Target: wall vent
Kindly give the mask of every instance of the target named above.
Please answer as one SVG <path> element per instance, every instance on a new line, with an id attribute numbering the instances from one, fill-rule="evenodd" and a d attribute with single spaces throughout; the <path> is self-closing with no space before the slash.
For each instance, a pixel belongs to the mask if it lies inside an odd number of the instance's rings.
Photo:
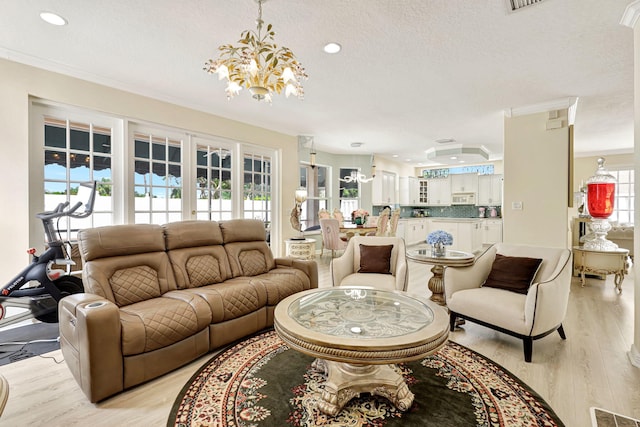
<path id="1" fill-rule="evenodd" d="M 511 12 L 516 11 L 522 9 L 526 7 L 536 5 L 534 4 L 540 3 L 545 0 L 507 0 L 508 5 L 510 9 Z"/>

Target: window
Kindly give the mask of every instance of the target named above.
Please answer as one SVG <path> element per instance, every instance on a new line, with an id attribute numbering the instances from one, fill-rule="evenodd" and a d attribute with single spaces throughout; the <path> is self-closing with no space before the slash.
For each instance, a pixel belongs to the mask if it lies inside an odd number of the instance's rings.
<path id="1" fill-rule="evenodd" d="M 60 117 L 44 116 L 44 211 L 51 211 L 60 203 L 68 202 L 72 205 L 79 201 L 86 202 L 84 195 L 78 197 L 80 183 L 85 182 L 98 181 L 97 193 L 94 208 L 94 214 L 84 219 L 72 219 L 62 216 L 57 225 L 63 240 L 75 240 L 77 231 L 81 228 L 113 224 L 112 193 L 113 189 L 112 172 L 112 159 L 111 128 L 98 125 L 89 121 L 73 120 Z"/>
<path id="2" fill-rule="evenodd" d="M 163 224 L 182 219 L 182 141 L 170 138 L 166 135 L 134 133 L 134 195 L 135 199 L 134 208 L 134 223 L 142 223 Z"/>
<path id="3" fill-rule="evenodd" d="M 245 218 L 261 219 L 268 227 L 271 221 L 272 199 L 271 173 L 272 165 L 272 160 L 270 156 L 245 151 L 244 158 L 243 177 L 243 198 L 244 202 L 243 209 Z"/>
<path id="4" fill-rule="evenodd" d="M 621 224 L 634 224 L 634 169 L 622 169 L 620 170 L 610 170 L 610 174 L 614 176 L 617 181 L 614 205 L 614 211 L 609 220 Z"/>
<path id="5" fill-rule="evenodd" d="M 341 180 L 340 181 L 340 209 L 345 219 L 350 219 L 353 211 L 357 209 L 360 204 L 359 181 L 355 180 L 348 182 Z M 360 174 L 360 170 L 356 168 L 340 168 L 340 178 L 350 176 L 353 174 L 357 175 Z"/>
<path id="6" fill-rule="evenodd" d="M 277 149 L 246 144 L 214 136 L 197 136 L 186 130 L 168 127 L 158 124 L 143 124 L 126 118 L 116 117 L 33 99 L 30 106 L 30 177 L 29 192 L 35 198 L 29 209 L 29 242 L 34 248 L 42 245 L 42 226 L 34 215 L 47 209 L 53 209 L 61 201 L 75 202 L 78 183 L 86 181 L 98 180 L 98 193 L 95 204 L 94 214 L 83 220 L 73 219 L 71 226 L 61 219 L 61 229 L 73 240 L 78 229 L 112 224 L 141 223 L 163 224 L 185 219 L 224 220 L 235 218 L 259 218 L 269 225 L 273 219 L 274 193 L 271 177 L 278 176 L 277 163 Z M 273 241 L 274 254 L 279 251 L 279 238 Z M 280 233 L 280 225 L 276 223 L 275 231 Z"/>
<path id="7" fill-rule="evenodd" d="M 319 210 L 328 208 L 329 191 L 328 178 L 330 171 L 329 167 L 316 165 L 314 168 L 307 164 L 300 164 L 300 178 L 299 187 L 307 189 L 307 200 L 302 204 L 301 221 L 303 230 L 318 227 L 320 226 L 318 215 Z"/>
<path id="8" fill-rule="evenodd" d="M 197 164 L 195 189 L 196 193 L 196 211 L 197 219 L 216 220 L 233 219 L 233 212 L 232 197 L 233 193 L 232 184 L 232 151 L 224 147 L 204 145 L 198 144 L 196 152 L 196 164 Z"/>

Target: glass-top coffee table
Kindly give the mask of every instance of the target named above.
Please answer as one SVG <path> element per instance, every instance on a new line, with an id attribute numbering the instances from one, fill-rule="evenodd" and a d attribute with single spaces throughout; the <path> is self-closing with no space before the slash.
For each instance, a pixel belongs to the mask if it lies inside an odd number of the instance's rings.
<path id="1" fill-rule="evenodd" d="M 364 287 L 335 287 L 309 290 L 289 296 L 276 306 L 274 317 L 275 330 L 290 348 L 315 357 L 314 366 L 325 372 L 326 380 L 318 406 L 321 411 L 330 415 L 336 415 L 348 401 L 364 392 L 382 396 L 388 399 L 399 409 L 405 411 L 409 409 L 414 399 L 403 378 L 396 370 L 392 364 L 419 359 L 435 352 L 445 345 L 448 337 L 448 316 L 443 308 L 425 298 L 398 291 L 390 291 Z"/>

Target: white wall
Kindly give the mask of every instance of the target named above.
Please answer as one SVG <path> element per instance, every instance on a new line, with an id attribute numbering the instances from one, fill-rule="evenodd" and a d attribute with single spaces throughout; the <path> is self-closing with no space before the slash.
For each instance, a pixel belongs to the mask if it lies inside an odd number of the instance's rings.
<path id="1" fill-rule="evenodd" d="M 0 279 L 3 283 L 14 277 L 30 260 L 25 250 L 29 247 L 29 130 L 29 108 L 30 96 L 87 109 L 136 119 L 230 139 L 280 149 L 282 165 L 298 164 L 297 137 L 276 132 L 107 87 L 51 72 L 0 59 L 0 160 L 3 184 L 0 188 L 0 200 L 4 202 L 0 232 L 3 242 L 0 260 Z M 282 189 L 280 202 L 275 208 L 283 228 L 271 238 L 280 241 L 296 234 L 288 224 L 290 207 L 286 195 L 294 194 L 298 177 L 298 168 L 281 167 L 281 176 L 274 178 L 274 186 Z"/>
<path id="2" fill-rule="evenodd" d="M 559 129 L 546 130 L 547 112 L 516 117 L 505 118 L 504 167 L 503 234 L 504 242 L 556 247 L 567 247 L 569 229 L 567 216 L 568 202 L 569 159 L 568 152 L 569 139 L 566 124 L 566 110 L 563 111 L 565 126 Z M 514 202 L 522 203 L 522 210 L 516 210 L 511 207 Z"/>

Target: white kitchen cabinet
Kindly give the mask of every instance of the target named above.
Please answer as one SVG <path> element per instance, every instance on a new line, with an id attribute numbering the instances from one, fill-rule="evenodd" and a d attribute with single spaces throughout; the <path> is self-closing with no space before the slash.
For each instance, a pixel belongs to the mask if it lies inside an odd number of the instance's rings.
<path id="1" fill-rule="evenodd" d="M 411 245 L 415 245 L 419 243 L 423 243 L 427 237 L 428 232 L 429 222 L 427 218 L 409 218 L 411 219 L 402 220 L 398 222 L 398 229 L 400 229 L 400 224 L 403 223 L 404 227 L 404 241 L 407 246 Z M 397 237 L 401 234 L 396 233 Z"/>
<path id="2" fill-rule="evenodd" d="M 404 239 L 406 244 L 407 241 L 406 236 L 407 221 L 403 219 L 400 219 L 397 226 L 396 231 L 396 237 L 400 237 Z"/>
<path id="3" fill-rule="evenodd" d="M 375 176 L 372 187 L 372 199 L 373 205 L 389 205 L 396 204 L 396 174 L 391 172 L 383 171 Z"/>
<path id="4" fill-rule="evenodd" d="M 441 230 L 445 231 L 452 235 L 453 239 L 453 243 L 450 248 L 451 249 L 469 252 L 474 252 L 482 249 L 482 219 L 433 219 L 430 227 L 430 231 Z"/>
<path id="5" fill-rule="evenodd" d="M 447 178 L 435 178 L 427 180 L 428 191 L 427 198 L 427 204 L 430 206 L 449 206 L 451 203 L 451 182 L 448 176 Z"/>
<path id="6" fill-rule="evenodd" d="M 407 206 L 415 206 L 420 205 L 420 180 L 416 177 L 409 176 L 407 177 L 399 177 L 399 201 L 400 205 Z"/>
<path id="7" fill-rule="evenodd" d="M 466 174 L 454 174 L 450 175 L 451 181 L 451 193 L 478 193 L 478 175 L 474 173 L 468 173 Z"/>
<path id="8" fill-rule="evenodd" d="M 427 205 L 428 201 L 428 181 L 425 179 L 419 179 L 419 197 L 418 197 L 420 206 L 421 205 Z"/>
<path id="9" fill-rule="evenodd" d="M 503 224 L 502 219 L 483 219 L 483 223 L 482 244 L 492 244 L 502 242 L 503 240 L 502 234 L 503 230 Z"/>
<path id="10" fill-rule="evenodd" d="M 502 203 L 502 199 L 503 175 L 499 174 L 492 174 L 490 175 L 482 175 L 478 177 L 478 195 L 476 204 L 480 206 L 500 206 Z"/>

